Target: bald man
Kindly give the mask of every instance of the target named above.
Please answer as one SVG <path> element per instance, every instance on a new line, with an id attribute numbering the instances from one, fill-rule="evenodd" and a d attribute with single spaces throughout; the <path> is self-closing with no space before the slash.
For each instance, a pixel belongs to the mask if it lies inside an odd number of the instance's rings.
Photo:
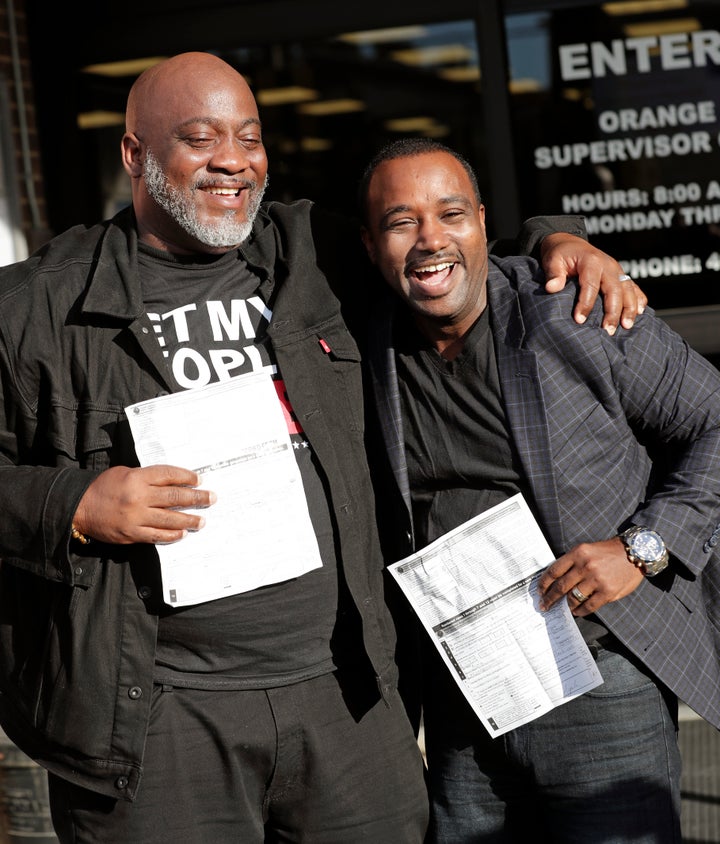
<path id="1" fill-rule="evenodd" d="M 428 820 L 422 758 L 397 691 L 393 626 L 383 599 L 382 563 L 365 451 L 359 348 L 346 320 L 351 316 L 361 331 L 365 300 L 372 291 L 355 224 L 324 214 L 309 201 L 262 203 L 268 168 L 255 99 L 241 75 L 214 55 L 190 52 L 162 62 L 139 77 L 129 96 L 121 159 L 132 184 L 132 205 L 108 221 L 64 232 L 27 260 L 0 271 L 0 698 L 0 723 L 12 740 L 48 770 L 53 823 L 61 843 L 221 844 L 303 840 L 321 844 L 422 842 Z M 273 382 L 296 460 L 321 563 L 301 576 L 182 607 L 165 602 L 157 547 L 180 542 L 204 528 L 203 512 L 217 500 L 190 466 L 139 466 L 124 408 L 139 402 L 251 373 L 263 373 Z M 618 264 L 575 237 L 547 259 L 551 276 L 580 271 L 589 305 L 600 280 L 617 280 Z M 616 281 L 605 300 L 609 321 L 634 318 L 639 300 L 622 298 Z M 263 570 L 263 555 L 228 546 L 219 566 Z M 265 540 L 270 556 L 277 536 L 296 529 L 281 519 Z"/>

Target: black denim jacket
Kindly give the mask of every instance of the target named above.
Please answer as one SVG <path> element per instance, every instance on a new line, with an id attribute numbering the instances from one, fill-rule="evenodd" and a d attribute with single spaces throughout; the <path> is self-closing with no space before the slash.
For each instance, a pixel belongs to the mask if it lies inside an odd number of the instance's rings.
<path id="1" fill-rule="evenodd" d="M 59 236 L 28 260 L 0 270 L 0 559 L 0 725 L 17 745 L 49 770 L 80 785 L 111 796 L 132 799 L 138 788 L 150 708 L 157 619 L 147 606 L 160 587 L 156 554 L 153 546 L 83 546 L 70 541 L 71 518 L 91 479 L 111 465 L 138 465 L 123 407 L 170 391 L 165 362 L 144 309 L 136 269 L 137 239 L 131 210 L 92 228 L 77 227 Z M 368 296 L 351 280 L 362 266 L 356 229 L 302 201 L 288 205 L 269 203 L 262 210 L 244 255 L 270 290 L 273 317 L 268 331 L 288 393 L 326 478 L 344 576 L 362 621 L 364 644 L 380 693 L 387 699 L 396 683 L 393 625 L 383 600 L 383 569 L 365 452 L 360 352 L 341 311 L 362 319 L 361 301 Z"/>

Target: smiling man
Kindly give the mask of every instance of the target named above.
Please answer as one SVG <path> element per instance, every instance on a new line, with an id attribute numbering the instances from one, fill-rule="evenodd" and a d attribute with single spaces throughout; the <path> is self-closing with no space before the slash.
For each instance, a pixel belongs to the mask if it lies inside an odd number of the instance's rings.
<path id="1" fill-rule="evenodd" d="M 132 194 L 140 239 L 153 247 L 178 254 L 221 253 L 238 246 L 249 237 L 267 182 L 268 163 L 262 139 L 261 125 L 254 97 L 247 86 L 242 97 L 235 70 L 227 66 L 227 77 L 235 83 L 236 91 L 221 84 L 209 98 L 203 84 L 189 85 L 183 90 L 167 85 L 168 65 L 160 64 L 146 71 L 131 88 L 126 111 L 126 132 L 122 140 L 123 164 L 132 181 Z M 186 63 L 192 61 L 198 76 L 202 70 L 202 59 L 186 57 Z M 172 67 L 182 73 L 179 57 Z M 158 104 L 157 110 L 149 110 L 148 103 Z M 178 114 L 189 116 L 177 122 Z"/>
<path id="2" fill-rule="evenodd" d="M 473 170 L 462 157 L 434 140 L 412 139 L 389 144 L 368 166 L 361 184 L 364 244 L 394 294 L 378 301 L 370 351 L 376 402 L 391 478 L 377 484 L 389 542 L 399 559 L 435 541 L 469 519 L 522 492 L 558 558 L 540 578 L 541 609 L 567 600 L 604 678 L 601 686 L 494 740 L 482 726 L 424 632 L 423 708 L 431 808 L 430 843 L 441 844 L 508 842 L 680 844 L 680 777 L 676 695 L 720 728 L 720 634 L 716 623 L 720 568 L 720 374 L 648 310 L 631 329 L 608 335 L 596 308 L 582 326 L 572 319 L 573 288 L 549 297 L 541 292 L 542 271 L 531 258 L 488 256 L 484 210 Z M 416 626 L 409 621 L 399 635 L 410 653 Z"/>
<path id="3" fill-rule="evenodd" d="M 378 164 L 372 178 L 365 182 L 365 219 L 373 223 L 363 229 L 363 240 L 370 256 L 394 291 L 409 305 L 422 331 L 445 359 L 452 359 L 460 350 L 464 337 L 486 307 L 487 300 L 488 246 L 485 228 L 485 212 L 474 172 L 458 172 L 453 180 L 444 166 L 433 166 L 430 157 L 408 156 Z"/>

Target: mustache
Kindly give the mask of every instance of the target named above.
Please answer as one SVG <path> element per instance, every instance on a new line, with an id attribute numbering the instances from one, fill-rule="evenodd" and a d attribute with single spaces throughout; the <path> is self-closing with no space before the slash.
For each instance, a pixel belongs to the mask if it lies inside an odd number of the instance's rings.
<path id="1" fill-rule="evenodd" d="M 413 272 L 428 266 L 447 262 L 452 263 L 463 264 L 462 256 L 457 253 L 439 252 L 430 255 L 425 255 L 410 260 L 405 264 L 405 272 Z"/>
<path id="2" fill-rule="evenodd" d="M 210 179 L 202 179 L 197 181 L 194 186 L 195 189 L 213 188 L 232 189 L 236 191 L 244 189 L 255 191 L 258 186 L 258 181 L 250 179 L 241 179 L 233 178 L 224 180 Z"/>

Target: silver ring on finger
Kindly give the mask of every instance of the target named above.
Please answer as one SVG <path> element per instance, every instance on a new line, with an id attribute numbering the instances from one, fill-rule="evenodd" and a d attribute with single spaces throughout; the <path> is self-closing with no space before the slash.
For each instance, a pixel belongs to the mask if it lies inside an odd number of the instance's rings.
<path id="1" fill-rule="evenodd" d="M 571 589 L 572 596 L 581 604 L 586 601 L 590 596 L 584 595 L 576 586 Z"/>

